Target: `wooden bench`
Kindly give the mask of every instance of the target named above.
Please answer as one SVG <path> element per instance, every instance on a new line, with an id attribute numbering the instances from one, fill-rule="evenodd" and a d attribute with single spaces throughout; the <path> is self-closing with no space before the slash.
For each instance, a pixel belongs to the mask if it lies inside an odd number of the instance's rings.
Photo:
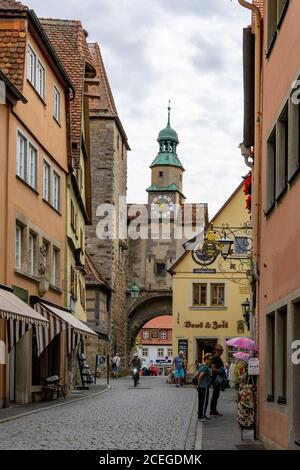
<path id="1" fill-rule="evenodd" d="M 58 376 L 52 376 L 47 378 L 46 377 L 44 385 L 42 387 L 42 392 L 44 392 L 45 396 L 45 400 L 49 399 L 49 395 L 51 400 L 52 399 L 54 398 L 54 394 L 56 391 L 56 395 L 58 399 L 60 391 L 65 400 L 66 393 L 65 395 L 65 393 L 66 385 L 62 383 L 60 377 Z"/>

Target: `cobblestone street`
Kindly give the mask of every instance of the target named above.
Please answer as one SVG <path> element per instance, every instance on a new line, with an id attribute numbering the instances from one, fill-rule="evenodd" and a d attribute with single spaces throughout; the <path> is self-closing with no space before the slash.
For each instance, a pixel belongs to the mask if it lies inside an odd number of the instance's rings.
<path id="1" fill-rule="evenodd" d="M 111 382 L 112 389 L 98 397 L 90 398 L 63 406 L 51 408 L 40 412 L 0 424 L 0 449 L 123 449 L 151 449 L 155 450 L 172 449 L 193 449 L 195 437 L 195 409 L 196 391 L 190 386 L 180 389 L 166 383 L 166 379 L 159 377 L 146 377 L 141 379 L 141 384 L 134 390 L 131 378 L 119 379 Z"/>

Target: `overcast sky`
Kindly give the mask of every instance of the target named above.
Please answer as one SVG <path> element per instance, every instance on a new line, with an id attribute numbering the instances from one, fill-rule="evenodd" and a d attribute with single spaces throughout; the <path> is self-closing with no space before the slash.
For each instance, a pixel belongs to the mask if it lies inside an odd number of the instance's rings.
<path id="1" fill-rule="evenodd" d="M 208 202 L 211 218 L 241 181 L 241 176 L 248 172 L 237 145 L 242 141 L 243 106 L 242 81 L 242 28 L 250 24 L 250 13 L 242 8 L 235 0 L 143 0 L 25 0 L 23 2 L 36 11 L 37 15 L 57 18 L 80 19 L 89 34 L 89 40 L 99 42 L 120 117 L 128 136 L 131 149 L 128 160 L 128 202 L 147 202 L 146 188 L 150 185 L 151 175 L 149 166 L 158 152 L 157 136 L 159 131 L 166 126 L 168 98 L 171 98 L 171 125 L 179 134 L 178 156 L 186 170 L 184 176 L 184 193 L 188 202 Z"/>

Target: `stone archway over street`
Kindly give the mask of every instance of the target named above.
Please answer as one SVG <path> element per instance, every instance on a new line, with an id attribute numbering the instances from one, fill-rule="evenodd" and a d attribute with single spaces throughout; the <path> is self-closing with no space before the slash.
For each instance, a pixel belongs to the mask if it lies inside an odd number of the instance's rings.
<path id="1" fill-rule="evenodd" d="M 172 292 L 153 292 L 142 295 L 131 303 L 128 310 L 128 351 L 130 352 L 134 344 L 137 334 L 148 321 L 156 317 L 164 315 L 172 315 Z"/>

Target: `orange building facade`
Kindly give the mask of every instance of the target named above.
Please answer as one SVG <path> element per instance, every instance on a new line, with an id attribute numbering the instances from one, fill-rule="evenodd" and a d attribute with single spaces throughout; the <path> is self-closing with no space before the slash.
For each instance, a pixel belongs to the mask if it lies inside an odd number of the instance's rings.
<path id="1" fill-rule="evenodd" d="M 259 437 L 268 448 L 283 449 L 295 449 L 295 442 L 300 436 L 300 365 L 297 359 L 297 343 L 300 339 L 300 245 L 299 241 L 300 221 L 299 205 L 300 191 L 299 169 L 300 165 L 300 108 L 299 104 L 300 52 L 300 30 L 299 26 L 300 2 L 296 0 L 266 1 L 253 1 L 260 11 L 254 9 L 252 31 L 255 36 L 256 60 L 254 134 L 254 157 L 252 199 L 252 213 L 254 240 L 254 260 L 252 308 L 254 315 L 252 323 L 253 333 L 259 344 L 260 363 L 258 415 L 258 425 Z M 242 0 L 239 2 L 249 8 L 254 8 Z"/>
<path id="2" fill-rule="evenodd" d="M 31 296 L 40 297 L 57 305 L 64 306 L 64 272 L 66 220 L 66 180 L 68 169 L 68 143 L 67 120 L 69 96 L 72 85 L 57 56 L 34 13 L 19 3 L 3 2 L 0 11 L 0 46 L 1 52 L 0 69 L 8 81 L 6 103 L 0 106 L 1 135 L 0 160 L 1 214 L 0 245 L 1 253 L 0 284 L 12 287 L 14 294 L 29 304 Z M 0 402 L 6 406 L 9 402 L 26 403 L 31 401 L 34 381 L 34 342 L 35 328 L 30 328 L 6 355 L 6 374 L 2 378 L 0 385 Z M 61 333 L 56 340 L 56 352 L 55 357 L 45 354 L 44 363 L 45 375 L 51 361 L 56 362 L 56 369 L 63 377 L 64 373 L 64 337 Z M 7 320 L 2 319 L 0 326 L 2 339 L 6 337 Z M 21 96 L 14 100 L 10 99 L 9 95 L 11 87 L 15 87 Z"/>

